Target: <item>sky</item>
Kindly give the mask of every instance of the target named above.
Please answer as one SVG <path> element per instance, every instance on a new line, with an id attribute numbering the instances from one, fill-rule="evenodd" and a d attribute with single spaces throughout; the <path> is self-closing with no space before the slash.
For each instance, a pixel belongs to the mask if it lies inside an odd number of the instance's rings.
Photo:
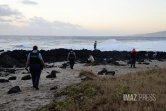
<path id="1" fill-rule="evenodd" d="M 108 36 L 138 34 L 154 32 L 162 31 L 166 31 L 166 0 L 0 0 L 0 35 L 44 35 L 67 36 Z"/>

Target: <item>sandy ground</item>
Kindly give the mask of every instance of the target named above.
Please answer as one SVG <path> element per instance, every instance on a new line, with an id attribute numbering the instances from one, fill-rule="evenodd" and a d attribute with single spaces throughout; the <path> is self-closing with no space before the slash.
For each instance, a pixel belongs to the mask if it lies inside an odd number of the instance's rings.
<path id="1" fill-rule="evenodd" d="M 150 63 L 149 61 L 150 65 L 138 64 L 136 64 L 136 68 L 130 68 L 130 65 L 126 65 L 126 61 L 124 62 L 120 61 L 120 63 L 125 65 L 125 66 L 104 65 L 92 66 L 84 66 L 84 64 L 75 64 L 74 69 L 74 70 L 68 69 L 70 68 L 65 69 L 57 68 L 59 67 L 48 68 L 45 70 L 43 70 L 40 81 L 39 90 L 35 90 L 32 86 L 32 81 L 30 80 L 21 80 L 22 77 L 26 75 L 27 74 L 22 74 L 22 72 L 27 72 L 24 70 L 20 70 L 15 73 L 5 77 L 0 77 L 1 78 L 5 78 L 7 79 L 12 76 L 17 76 L 17 80 L 14 80 L 7 83 L 0 83 L 0 111 L 31 111 L 36 108 L 45 105 L 49 103 L 53 100 L 55 91 L 49 89 L 52 87 L 56 86 L 58 87 L 57 91 L 58 90 L 72 84 L 78 83 L 82 80 L 78 77 L 80 70 L 91 70 L 96 74 L 104 68 L 105 68 L 109 71 L 114 71 L 116 72 L 115 76 L 123 74 L 136 72 L 149 69 L 158 68 L 163 68 L 166 66 L 166 62 L 160 62 L 155 60 L 151 62 Z M 15 94 L 7 94 L 8 90 L 15 86 L 20 86 L 22 92 Z M 53 70 L 60 71 L 60 73 L 57 73 L 57 78 L 53 79 L 50 79 L 46 78 L 47 72 L 51 72 Z M 58 66 L 65 62 L 60 62 L 58 63 L 54 63 L 54 65 Z"/>

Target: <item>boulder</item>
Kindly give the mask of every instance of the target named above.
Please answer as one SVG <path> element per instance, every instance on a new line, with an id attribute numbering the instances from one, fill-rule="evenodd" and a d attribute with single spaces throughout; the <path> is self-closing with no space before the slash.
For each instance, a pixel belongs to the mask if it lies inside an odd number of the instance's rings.
<path id="1" fill-rule="evenodd" d="M 115 61 L 114 60 L 111 64 L 118 66 L 120 66 L 119 62 Z"/>
<path id="2" fill-rule="evenodd" d="M 141 64 L 149 65 L 150 63 L 145 62 Z"/>
<path id="3" fill-rule="evenodd" d="M 46 65 L 46 68 L 50 68 L 54 67 L 54 65 Z"/>
<path id="4" fill-rule="evenodd" d="M 56 86 L 53 87 L 49 89 L 51 90 L 55 90 L 59 88 Z"/>
<path id="5" fill-rule="evenodd" d="M 158 59 L 158 61 L 164 62 L 164 60 L 162 59 Z"/>
<path id="6" fill-rule="evenodd" d="M 108 75 L 115 75 L 115 71 L 107 71 L 107 69 L 103 68 L 102 71 L 98 72 L 98 75 L 105 75 L 103 74 Z"/>
<path id="7" fill-rule="evenodd" d="M 16 76 L 11 76 L 13 77 L 9 77 L 8 80 L 16 80 Z"/>
<path id="8" fill-rule="evenodd" d="M 107 73 L 107 69 L 103 68 L 99 73 L 98 71 L 98 75 L 102 75 L 106 73 Z"/>
<path id="9" fill-rule="evenodd" d="M 60 71 L 53 70 L 52 69 L 51 74 L 56 73 L 60 73 Z M 49 73 L 48 71 L 47 73 Z"/>
<path id="10" fill-rule="evenodd" d="M 21 92 L 21 90 L 19 86 L 16 86 L 12 88 L 6 93 L 8 94 L 17 93 Z"/>
<path id="11" fill-rule="evenodd" d="M 113 75 L 114 76 L 115 75 L 115 71 L 109 71 L 104 74 L 106 75 Z"/>
<path id="12" fill-rule="evenodd" d="M 57 71 L 53 70 L 52 70 L 51 74 L 47 75 L 46 78 L 56 78 L 56 75 Z"/>
<path id="13" fill-rule="evenodd" d="M 64 69 L 69 65 L 67 63 L 63 63 L 61 67 L 60 65 L 60 68 Z"/>
<path id="14" fill-rule="evenodd" d="M 29 75 L 27 75 L 21 78 L 23 79 L 20 80 L 30 80 L 31 78 L 31 76 Z"/>
<path id="15" fill-rule="evenodd" d="M 9 81 L 9 80 L 4 79 L 0 79 L 0 83 L 10 82 Z"/>

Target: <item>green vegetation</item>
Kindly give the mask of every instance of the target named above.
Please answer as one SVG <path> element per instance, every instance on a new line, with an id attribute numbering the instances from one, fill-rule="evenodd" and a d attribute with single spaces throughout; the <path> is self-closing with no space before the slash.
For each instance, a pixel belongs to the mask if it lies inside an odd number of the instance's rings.
<path id="1" fill-rule="evenodd" d="M 51 103 L 50 104 L 40 108 L 39 108 L 34 111 L 164 111 L 166 108 L 166 75 L 166 69 L 155 69 L 151 70 L 142 72 L 139 72 L 135 74 L 129 74 L 118 76 L 112 77 L 108 76 L 102 77 L 98 77 L 95 75 L 90 71 L 82 71 L 80 72 L 80 76 L 84 76 L 89 79 L 84 81 L 78 84 L 69 86 L 55 93 L 55 97 L 59 97 L 66 96 L 66 98 L 62 100 L 56 100 L 56 99 Z M 144 94 L 155 94 L 156 101 L 147 101 L 143 100 L 137 101 L 124 101 L 123 98 L 123 94 L 137 94 L 135 93 Z"/>

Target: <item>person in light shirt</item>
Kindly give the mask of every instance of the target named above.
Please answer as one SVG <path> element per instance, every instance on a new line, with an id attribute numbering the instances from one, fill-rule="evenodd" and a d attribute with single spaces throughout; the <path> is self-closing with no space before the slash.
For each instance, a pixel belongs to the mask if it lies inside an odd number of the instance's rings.
<path id="1" fill-rule="evenodd" d="M 88 65 L 93 65 L 94 61 L 94 59 L 91 53 L 90 55 L 89 53 L 89 57 L 87 61 Z"/>
<path id="2" fill-rule="evenodd" d="M 46 68 L 46 66 L 43 59 L 41 54 L 39 53 L 38 48 L 37 46 L 33 46 L 33 49 L 28 55 L 25 69 L 28 71 L 28 65 L 29 67 L 32 78 L 32 83 L 34 88 L 36 88 L 36 90 L 39 90 L 38 85 L 39 85 L 39 81 L 41 73 L 41 72 L 43 69 L 43 67 Z"/>

